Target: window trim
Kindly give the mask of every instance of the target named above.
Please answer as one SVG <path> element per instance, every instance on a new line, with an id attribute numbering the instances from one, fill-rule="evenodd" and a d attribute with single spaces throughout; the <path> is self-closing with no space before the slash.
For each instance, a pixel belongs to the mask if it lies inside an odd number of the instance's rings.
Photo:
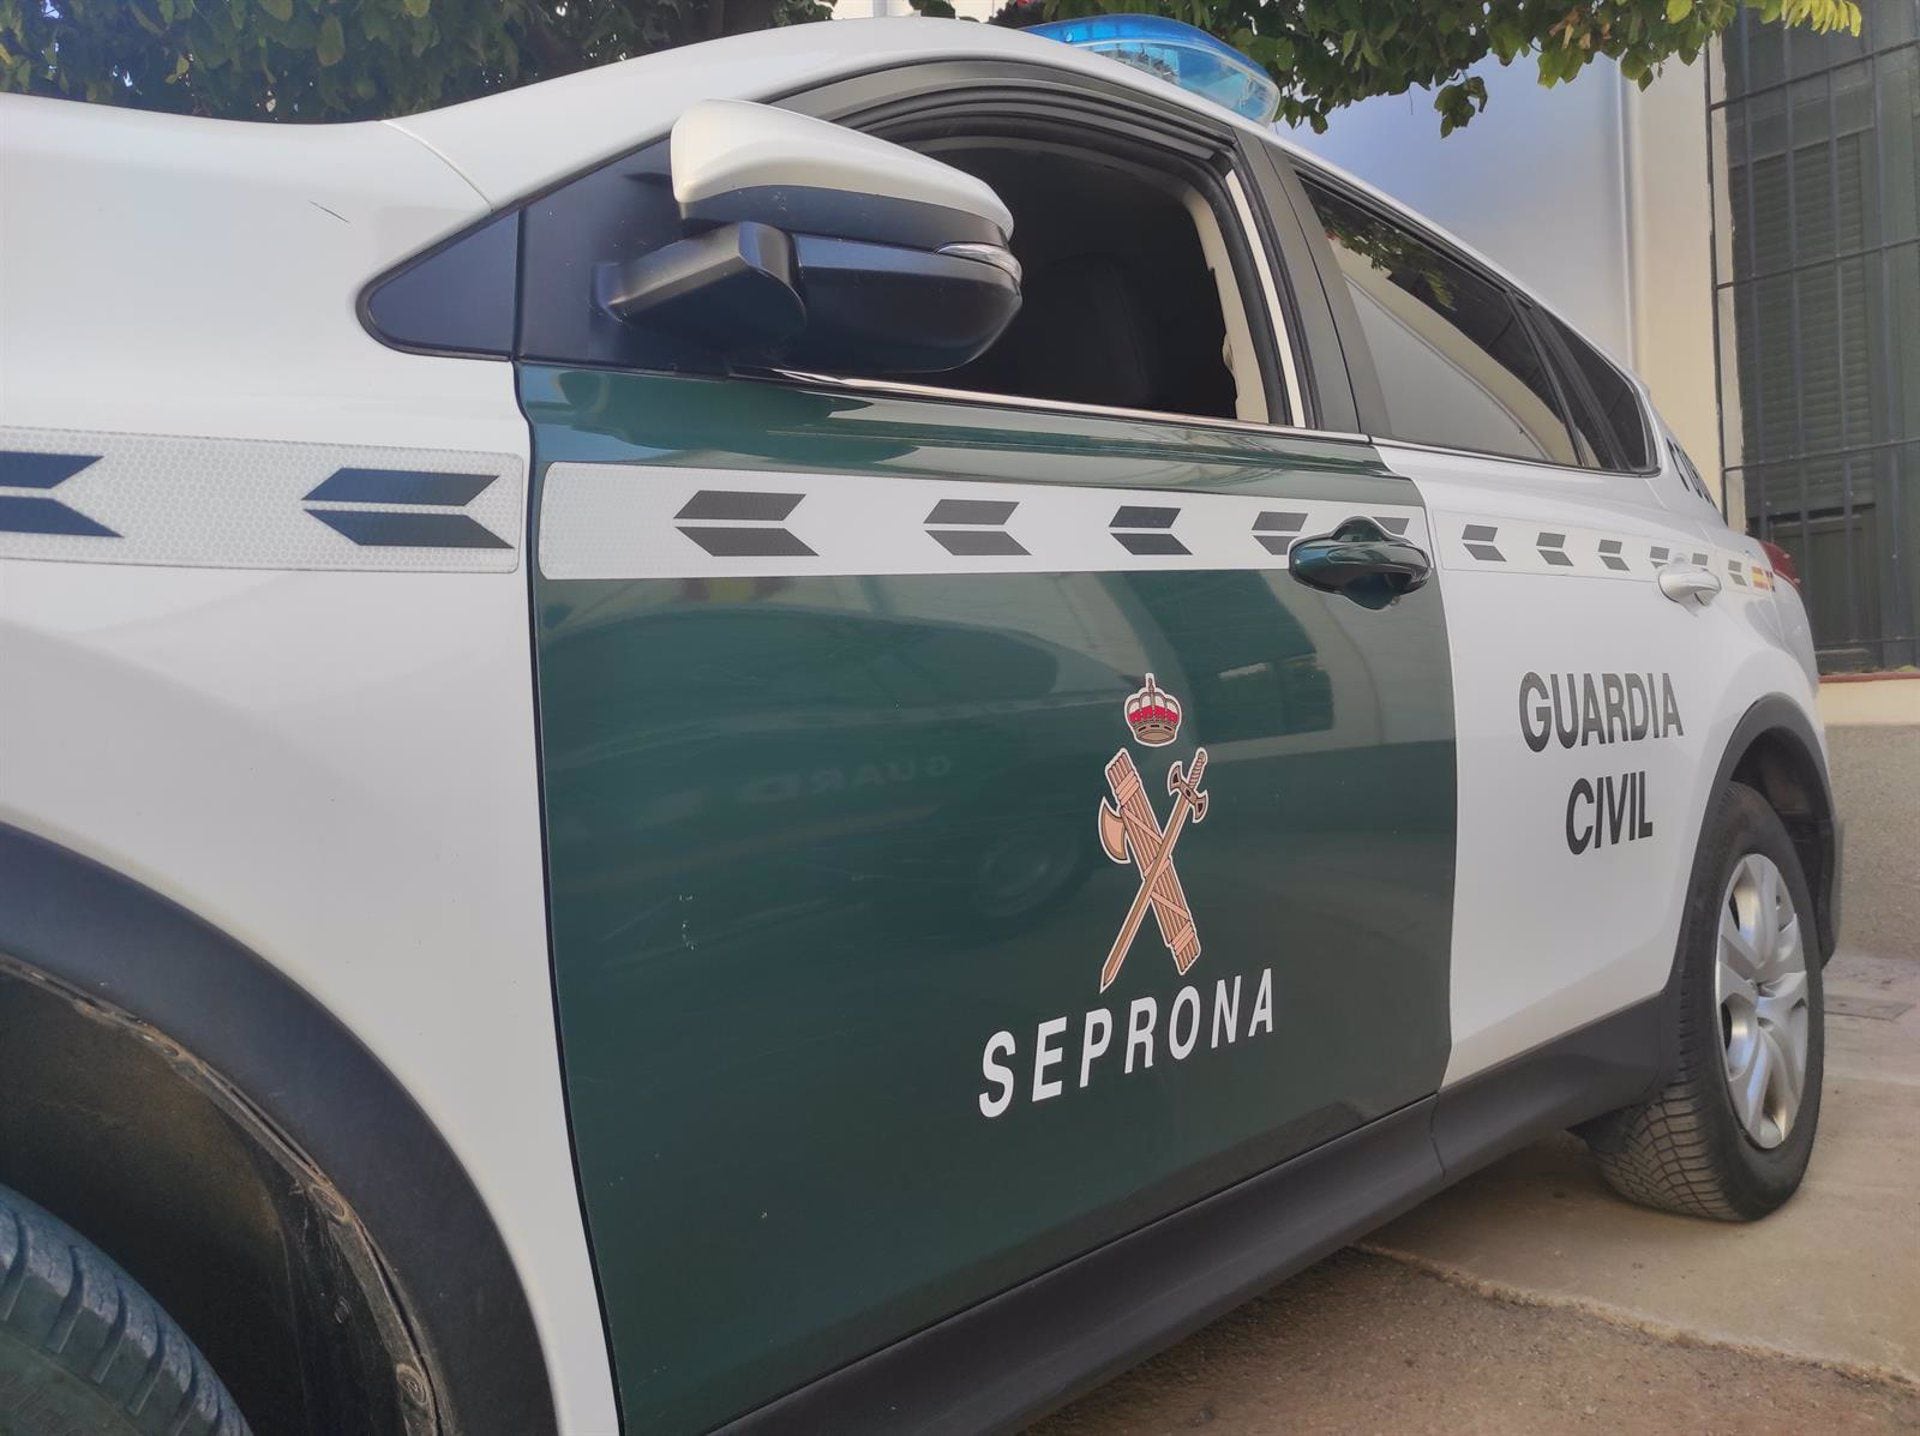
<path id="1" fill-rule="evenodd" d="M 1641 432 L 1642 442 L 1652 461 L 1647 467 L 1640 467 L 1604 463 L 1597 466 L 1597 471 L 1645 478 L 1660 474 L 1664 470 L 1658 454 L 1658 437 L 1653 428 L 1641 385 L 1634 376 L 1617 365 L 1563 316 L 1521 292 L 1521 298 L 1542 347 L 1561 360 L 1561 365 L 1579 386 L 1579 399 L 1591 417 L 1604 420 L 1606 412 L 1575 355 L 1565 352 L 1565 339 L 1548 319 L 1563 327 L 1590 350 L 1594 356 L 1620 379 L 1631 396 Z M 1560 380 L 1564 387 L 1567 377 L 1563 375 Z"/>
<path id="2" fill-rule="evenodd" d="M 1223 176 L 1223 184 L 1233 204 L 1243 237 L 1251 253 L 1273 337 L 1273 347 L 1278 353 L 1289 417 L 1304 419 L 1308 417 L 1295 355 L 1294 338 L 1287 323 L 1264 238 L 1260 233 L 1249 200 L 1236 169 L 1230 167 Z"/>
<path id="3" fill-rule="evenodd" d="M 1370 369 L 1351 366 L 1344 348 L 1342 325 L 1336 317 L 1336 303 L 1352 303 L 1344 285 L 1330 292 L 1325 267 L 1332 262 L 1323 242 L 1316 248 L 1312 231 L 1314 216 L 1287 149 L 1273 136 L 1243 146 L 1247 177 L 1254 182 L 1262 200 L 1255 212 L 1278 263 L 1278 276 L 1289 315 L 1296 325 L 1295 339 L 1304 397 L 1315 425 L 1336 431 L 1362 430 L 1361 415 L 1368 410 L 1359 393 L 1373 379 Z"/>
<path id="4" fill-rule="evenodd" d="M 1465 449 L 1427 442 L 1376 434 L 1368 436 L 1370 442 L 1381 448 L 1401 449 L 1457 457 L 1487 460 L 1503 464 L 1519 465 L 1593 480 L 1651 476 L 1630 474 L 1624 471 L 1576 464 L 1570 465 L 1551 460 L 1473 449 Z"/>
<path id="5" fill-rule="evenodd" d="M 1315 438 L 1347 443 L 1373 444 L 1375 440 L 1363 433 L 1268 422 L 1187 414 L 1175 411 L 1145 410 L 960 389 L 907 381 L 826 374 L 794 369 L 774 369 L 739 375 L 746 382 L 783 382 L 812 389 L 838 390 L 850 393 L 881 394 L 959 404 L 975 409 L 1008 408 L 1136 421 L 1151 421 L 1256 434 Z"/>

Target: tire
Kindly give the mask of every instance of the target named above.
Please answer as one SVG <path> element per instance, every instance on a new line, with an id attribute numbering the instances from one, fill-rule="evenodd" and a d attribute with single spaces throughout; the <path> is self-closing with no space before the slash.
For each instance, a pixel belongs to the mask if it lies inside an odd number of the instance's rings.
<path id="1" fill-rule="evenodd" d="M 1607 1114 L 1582 1130 L 1609 1185 L 1629 1199 L 1654 1208 L 1726 1221 L 1755 1221 L 1786 1203 L 1803 1179 L 1817 1130 L 1824 1054 L 1823 986 L 1811 895 L 1794 847 L 1779 817 L 1754 789 L 1729 782 L 1718 796 L 1696 858 L 1679 945 L 1674 1072 L 1665 1090 L 1643 1105 Z M 1797 988 L 1780 903 L 1790 903 L 1804 983 Z M 1790 1083 L 1797 1029 L 1803 1077 L 1795 1100 Z M 1777 936 L 1749 939 L 1770 918 Z M 1762 982 L 1747 982 L 1748 972 L 1776 974 Z M 1768 889 L 1767 868 L 1781 880 Z"/>
<path id="2" fill-rule="evenodd" d="M 250 1436 L 249 1428 L 226 1388 L 185 1333 L 137 1283 L 98 1248 L 50 1214 L 9 1189 L 0 1186 L 0 1434 L 22 1436 Z"/>

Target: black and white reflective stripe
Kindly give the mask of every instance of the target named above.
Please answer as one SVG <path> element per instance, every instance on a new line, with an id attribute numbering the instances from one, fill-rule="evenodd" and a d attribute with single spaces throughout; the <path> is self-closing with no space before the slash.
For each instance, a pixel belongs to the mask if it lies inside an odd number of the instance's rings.
<path id="1" fill-rule="evenodd" d="M 1443 568 L 1483 571 L 1648 580 L 1667 564 L 1691 562 L 1695 567 L 1723 566 L 1729 583 L 1741 587 L 1752 587 L 1748 576 L 1759 566 L 1758 557 L 1732 548 L 1690 553 L 1646 537 L 1584 528 L 1542 529 L 1536 524 L 1446 515 L 1435 517 L 1436 557 Z"/>
<path id="2" fill-rule="evenodd" d="M 783 524 L 805 495 L 801 493 L 701 489 L 674 515 L 679 532 L 715 557 L 809 557 L 814 552 Z"/>
<path id="3" fill-rule="evenodd" d="M 955 556 L 1025 556 L 1028 552 L 1006 528 L 1018 506 L 1017 501 L 964 499 L 942 499 L 935 503 L 926 520 L 928 534 Z"/>
<path id="4" fill-rule="evenodd" d="M 1188 555 L 1191 551 L 1170 531 L 1180 515 L 1179 506 L 1157 506 L 1126 504 L 1117 509 L 1110 523 L 1114 538 L 1131 554 L 1138 556 L 1157 555 Z"/>
<path id="5" fill-rule="evenodd" d="M 1293 542 L 1303 536 L 1308 517 L 1304 511 L 1268 511 L 1260 514 L 1254 525 L 1256 539 L 1269 553 L 1283 557 L 1287 555 Z"/>
<path id="6" fill-rule="evenodd" d="M 0 557 L 165 566 L 426 571 L 512 571 L 517 565 L 523 506 L 522 462 L 512 455 L 380 447 L 0 428 Z"/>
<path id="7" fill-rule="evenodd" d="M 1499 533 L 1496 525 L 1469 524 L 1464 526 L 1462 533 L 1463 546 L 1471 557 L 1483 562 L 1504 563 L 1505 557 L 1493 543 Z"/>
<path id="8" fill-rule="evenodd" d="M 866 475 L 763 475 L 676 467 L 562 462 L 549 466 L 541 489 L 540 571 L 555 579 L 693 578 L 759 576 L 1128 571 L 1139 569 L 1281 569 L 1290 543 L 1304 535 L 1330 532 L 1349 519 L 1365 516 L 1424 545 L 1427 533 L 1424 512 L 1415 505 L 1360 508 L 1322 500 Z"/>
<path id="9" fill-rule="evenodd" d="M 47 493 L 98 461 L 100 455 L 0 450 L 0 533 L 58 535 L 89 538 L 118 538 L 114 531 Z"/>
<path id="10" fill-rule="evenodd" d="M 508 542 L 461 511 L 497 480 L 497 474 L 451 473 L 397 469 L 342 467 L 305 497 L 308 513 L 360 546 L 454 549 L 508 548 Z"/>
<path id="11" fill-rule="evenodd" d="M 1561 532 L 1541 532 L 1536 541 L 1538 551 L 1543 561 L 1549 566 L 1565 568 L 1573 566 L 1573 561 L 1565 551 L 1567 534 Z"/>

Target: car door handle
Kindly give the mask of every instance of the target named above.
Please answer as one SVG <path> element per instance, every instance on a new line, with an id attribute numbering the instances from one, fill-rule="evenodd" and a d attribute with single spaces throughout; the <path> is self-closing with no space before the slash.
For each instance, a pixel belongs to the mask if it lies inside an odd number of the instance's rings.
<path id="1" fill-rule="evenodd" d="M 1669 563 L 1658 571 L 1659 587 L 1665 596 L 1677 602 L 1693 602 L 1703 606 L 1709 602 L 1721 591 L 1722 583 L 1718 576 L 1704 567 L 1683 563 Z"/>
<path id="2" fill-rule="evenodd" d="M 1390 534 L 1371 520 L 1356 517 L 1343 523 L 1333 534 L 1299 540 L 1289 550 L 1290 571 L 1298 581 L 1318 589 L 1338 593 L 1368 608 L 1382 609 L 1425 583 L 1432 572 L 1431 559 L 1422 549 L 1408 541 Z"/>

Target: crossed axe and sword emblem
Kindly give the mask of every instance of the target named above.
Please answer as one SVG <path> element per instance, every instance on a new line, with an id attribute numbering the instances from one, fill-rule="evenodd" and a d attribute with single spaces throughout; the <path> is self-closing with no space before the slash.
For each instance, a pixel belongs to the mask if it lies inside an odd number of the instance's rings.
<path id="1" fill-rule="evenodd" d="M 1106 990 L 1116 978 L 1149 908 L 1153 911 L 1161 937 L 1183 976 L 1200 956 L 1201 946 L 1189 905 L 1173 861 L 1174 849 L 1186 823 L 1204 821 L 1210 796 L 1199 787 L 1208 761 L 1205 748 L 1195 750 L 1190 769 L 1175 761 L 1167 777 L 1167 791 L 1176 799 L 1164 829 L 1160 826 L 1130 753 L 1123 748 L 1107 763 L 1106 774 L 1114 801 L 1101 800 L 1098 818 L 1101 847 L 1114 863 L 1137 865 L 1141 884 L 1102 968 L 1099 989 Z"/>

